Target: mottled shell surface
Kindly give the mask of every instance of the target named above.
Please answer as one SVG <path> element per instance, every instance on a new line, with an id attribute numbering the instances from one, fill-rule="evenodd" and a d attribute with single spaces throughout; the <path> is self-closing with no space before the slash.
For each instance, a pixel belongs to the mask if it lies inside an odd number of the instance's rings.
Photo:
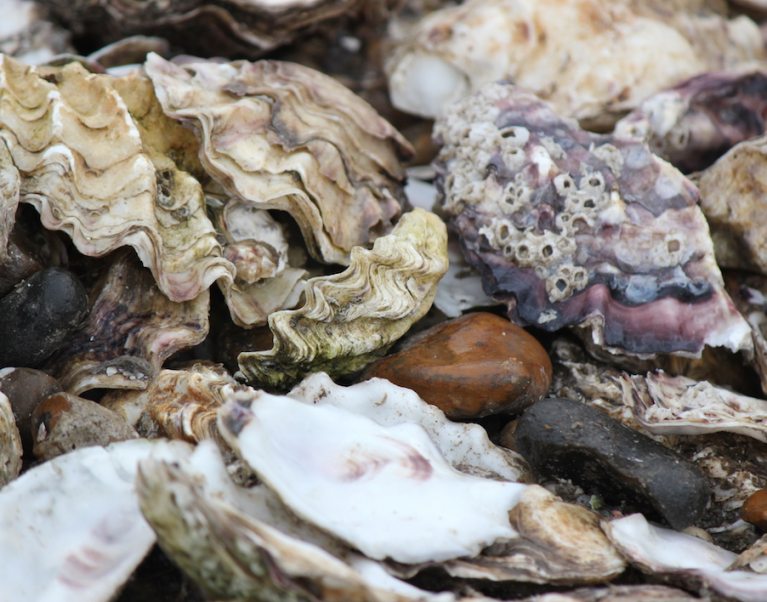
<path id="1" fill-rule="evenodd" d="M 378 357 L 428 311 L 436 293 L 437 284 L 447 269 L 447 238 L 445 224 L 435 215 L 418 208 L 403 216 L 391 234 L 377 239 L 371 251 L 357 246 L 351 253 L 351 266 L 339 274 L 307 280 L 304 290 L 306 301 L 302 308 L 273 313 L 269 317 L 269 326 L 274 335 L 274 346 L 270 351 L 240 353 L 238 360 L 242 372 L 248 380 L 282 387 L 297 383 L 306 372 L 326 371 L 332 376 L 351 373 L 359 370 Z"/>
<path id="2" fill-rule="evenodd" d="M 580 325 L 594 344 L 614 352 L 645 354 L 676 352 L 699 354 L 705 346 L 723 346 L 735 350 L 751 348 L 750 331 L 723 288 L 706 222 L 697 204 L 699 197 L 696 187 L 668 163 L 655 157 L 642 142 L 589 133 L 579 128 L 575 122 L 557 116 L 552 107 L 532 94 L 507 83 L 498 83 L 455 105 L 437 124 L 435 132 L 444 145 L 436 161 L 445 212 L 459 235 L 468 261 L 482 273 L 486 293 L 507 303 L 512 320 L 550 330 Z"/>
<path id="3" fill-rule="evenodd" d="M 70 33 L 51 22 L 47 12 L 40 3 L 28 0 L 0 0 L 0 7 L 3 17 L 0 27 L 0 54 L 8 55 L 31 64 L 40 64 L 59 54 L 73 51 L 70 41 Z"/>
<path id="4" fill-rule="evenodd" d="M 405 172 L 399 161 L 411 155 L 409 144 L 365 102 L 328 76 L 297 64 L 273 61 L 220 63 L 201 61 L 174 64 L 152 54 L 144 65 L 167 115 L 194 126 L 201 140 L 200 159 L 207 170 L 229 193 L 260 208 L 286 210 L 297 222 L 312 254 L 327 262 L 348 263 L 350 250 L 357 245 L 365 245 L 391 228 L 391 220 L 399 214 Z"/>
<path id="5" fill-rule="evenodd" d="M 17 477 L 21 471 L 23 450 L 20 435 L 8 397 L 0 391 L 0 488 Z"/>

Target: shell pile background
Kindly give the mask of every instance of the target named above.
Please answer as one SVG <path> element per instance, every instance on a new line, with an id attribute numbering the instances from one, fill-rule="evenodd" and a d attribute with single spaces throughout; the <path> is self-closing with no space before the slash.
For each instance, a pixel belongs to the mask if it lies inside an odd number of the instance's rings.
<path id="1" fill-rule="evenodd" d="M 76 602 L 320 601 L 385 602 L 767 600 L 767 3 L 755 0 L 149 0 L 0 0 L 0 559 L 0 600 Z"/>

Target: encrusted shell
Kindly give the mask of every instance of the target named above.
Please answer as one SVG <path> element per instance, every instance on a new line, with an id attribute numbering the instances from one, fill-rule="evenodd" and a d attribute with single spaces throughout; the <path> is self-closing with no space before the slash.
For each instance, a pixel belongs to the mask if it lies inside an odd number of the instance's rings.
<path id="1" fill-rule="evenodd" d="M 268 351 L 240 353 L 238 360 L 241 370 L 247 379 L 275 386 L 295 384 L 306 372 L 325 371 L 332 375 L 348 374 L 359 370 L 380 355 L 429 310 L 435 295 L 437 284 L 447 269 L 447 238 L 445 225 L 436 215 L 417 208 L 403 216 L 391 234 L 377 239 L 371 251 L 358 247 L 352 250 L 350 267 L 338 274 L 308 280 L 305 285 L 306 302 L 302 308 L 273 313 L 269 317 L 269 326 L 274 334 L 274 348 Z"/>
<path id="2" fill-rule="evenodd" d="M 671 6 L 666 2 L 635 2 L 623 0 L 606 4 L 600 0 L 472 0 L 425 16 L 412 30 L 406 30 L 387 63 L 392 103 L 399 109 L 428 117 L 440 116 L 447 105 L 493 81 L 509 80 L 530 89 L 552 102 L 558 112 L 606 130 L 622 113 L 635 107 L 650 94 L 704 71 L 734 67 L 747 61 L 764 59 L 765 53 L 757 24 L 745 17 L 728 20 L 703 6 Z"/>
<path id="3" fill-rule="evenodd" d="M 161 290 L 173 301 L 193 300 L 217 278 L 231 278 L 231 266 L 223 257 L 212 226 L 206 216 L 202 191 L 197 182 L 144 140 L 124 101 L 113 87 L 111 76 L 89 74 L 75 62 L 60 69 L 46 70 L 27 67 L 7 57 L 0 57 L 0 139 L 4 142 L 21 177 L 20 200 L 33 205 L 40 213 L 43 225 L 49 229 L 66 231 L 82 254 L 97 256 L 103 255 L 121 246 L 132 245 L 144 264 L 150 268 Z"/>
<path id="4" fill-rule="evenodd" d="M 409 144 L 364 101 L 324 74 L 296 64 L 273 61 L 218 63 L 199 60 L 173 64 L 152 53 L 144 65 L 166 114 L 194 126 L 201 140 L 201 160 L 206 169 L 229 193 L 260 208 L 285 210 L 296 220 L 313 255 L 329 262 L 348 263 L 351 249 L 389 231 L 391 220 L 399 214 L 405 172 L 399 161 L 411 155 Z"/>
<path id="5" fill-rule="evenodd" d="M 575 122 L 557 116 L 550 105 L 509 83 L 490 84 L 479 93 L 455 104 L 437 124 L 435 132 L 444 144 L 436 163 L 439 171 L 444 208 L 459 235 L 469 262 L 482 272 L 486 293 L 507 303 L 512 320 L 553 331 L 568 326 L 581 326 L 595 345 L 617 352 L 637 355 L 676 352 L 699 354 L 705 345 L 726 347 L 734 351 L 751 348 L 750 329 L 724 290 L 705 219 L 697 203 L 699 195 L 695 186 L 669 164 L 655 157 L 643 143 L 582 131 Z"/>

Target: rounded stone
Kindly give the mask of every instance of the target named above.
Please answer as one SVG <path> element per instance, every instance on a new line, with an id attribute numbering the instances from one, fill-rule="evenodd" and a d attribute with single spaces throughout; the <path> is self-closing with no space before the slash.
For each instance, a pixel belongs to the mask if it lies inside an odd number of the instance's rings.
<path id="1" fill-rule="evenodd" d="M 79 325 L 87 314 L 88 306 L 86 291 L 76 277 L 70 271 L 60 268 L 46 268 L 22 282 L 0 300 L 0 350 L 0 367 L 36 367 L 63 345 L 68 337 Z"/>
<path id="2" fill-rule="evenodd" d="M 441 323 L 414 337 L 398 352 L 376 362 L 365 373 L 365 378 L 380 377 L 417 392 L 421 398 L 443 410 L 448 417 L 455 419 L 475 418 L 500 413 L 517 414 L 545 395 L 551 383 L 552 365 L 547 353 L 534 337 L 506 319 L 491 313 L 477 312 Z"/>
<path id="3" fill-rule="evenodd" d="M 743 520 L 754 525 L 763 531 L 767 531 L 767 489 L 760 489 L 747 498 L 741 509 L 741 516 Z"/>

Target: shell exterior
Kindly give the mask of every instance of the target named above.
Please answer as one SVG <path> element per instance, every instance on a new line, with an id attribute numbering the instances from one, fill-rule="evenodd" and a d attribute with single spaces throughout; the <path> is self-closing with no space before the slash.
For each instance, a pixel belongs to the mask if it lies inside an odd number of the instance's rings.
<path id="1" fill-rule="evenodd" d="M 721 596 L 745 602 L 758 602 L 764 599 L 767 588 L 767 575 L 744 570 L 727 570 L 736 559 L 735 554 L 696 537 L 649 524 L 641 514 L 634 514 L 627 517 L 603 523 L 603 529 L 612 542 L 617 546 L 630 562 L 645 572 L 655 575 L 661 575 L 668 581 L 684 583 L 702 593 L 712 591 Z"/>
<path id="2" fill-rule="evenodd" d="M 703 434 L 711 432 L 733 432 L 767 442 L 767 401 L 746 396 L 713 385 L 707 381 L 697 381 L 681 376 L 670 376 L 661 371 L 649 373 L 645 376 L 624 376 L 624 386 L 628 388 L 625 398 L 634 400 L 634 414 L 645 429 L 657 434 Z"/>
<path id="3" fill-rule="evenodd" d="M 155 541 L 154 533 L 142 517 L 134 487 L 134 480 L 139 461 L 149 457 L 178 460 L 192 451 L 186 444 L 175 442 L 137 440 L 113 444 L 107 447 L 89 447 L 61 456 L 32 468 L 0 491 L 0 530 L 5 535 L 0 542 L 0 554 L 4 558 L 0 571 L 4 596 L 9 600 L 38 600 L 42 602 L 106 602 L 111 599 L 149 551 Z"/>
<path id="4" fill-rule="evenodd" d="M 23 453 L 20 434 L 15 420 L 11 405 L 6 395 L 0 392 L 0 488 L 17 477 L 21 471 Z"/>
<path id="5" fill-rule="evenodd" d="M 714 72 L 701 74 L 674 87 L 651 96 L 616 124 L 614 135 L 623 138 L 631 137 L 644 140 L 655 154 L 667 160 L 685 172 L 703 169 L 736 144 L 765 133 L 764 114 L 767 109 L 764 92 L 767 88 L 767 71 L 748 69 L 740 72 Z"/>
<path id="6" fill-rule="evenodd" d="M 459 423 L 450 421 L 440 409 L 423 401 L 414 391 L 393 384 L 386 380 L 375 378 L 347 387 L 336 385 L 327 374 L 318 373 L 309 376 L 288 393 L 289 397 L 312 405 L 327 405 L 343 409 L 368 418 L 385 427 L 414 423 L 425 430 L 442 455 L 453 466 L 464 473 L 489 478 L 512 481 L 529 480 L 528 469 L 523 459 L 513 451 L 493 445 L 482 427 L 471 423 Z"/>
<path id="7" fill-rule="evenodd" d="M 145 389 L 166 359 L 179 350 L 196 345 L 205 339 L 209 326 L 209 292 L 205 290 L 192 300 L 181 303 L 173 303 L 160 291 L 149 272 L 140 267 L 132 256 L 125 254 L 115 259 L 104 278 L 95 284 L 90 296 L 94 301 L 84 325 L 73 335 L 65 348 L 49 362 L 50 369 L 56 373 L 65 390 L 76 395 L 93 388 Z"/>
<path id="8" fill-rule="evenodd" d="M 435 134 L 445 143 L 437 160 L 445 211 L 460 236 L 468 261 L 482 272 L 486 292 L 508 304 L 512 320 L 552 331 L 568 326 L 580 326 L 592 343 L 614 353 L 641 355 L 677 352 L 699 355 L 705 346 L 723 346 L 733 351 L 751 348 L 750 329 L 724 290 L 705 219 L 697 204 L 698 190 L 669 164 L 655 157 L 643 143 L 585 132 L 575 122 L 558 117 L 550 105 L 509 83 L 498 83 L 455 105 L 437 124 Z"/>
<path id="9" fill-rule="evenodd" d="M 436 215 L 416 208 L 403 216 L 391 234 L 377 239 L 371 251 L 358 247 L 352 251 L 350 268 L 337 274 L 307 280 L 304 291 L 307 300 L 302 308 L 273 313 L 269 317 L 269 326 L 274 334 L 274 346 L 270 351 L 240 353 L 238 360 L 241 370 L 248 380 L 281 387 L 292 385 L 309 371 L 326 371 L 332 376 L 352 373 L 361 369 L 380 355 L 429 310 L 436 293 L 437 284 L 447 269 L 447 238 L 445 225 Z"/>
<path id="10" fill-rule="evenodd" d="M 256 391 L 234 393 L 220 413 L 219 428 L 231 447 L 296 514 L 351 545 L 373 559 L 389 558 L 403 563 L 419 563 L 477 554 L 485 546 L 500 538 L 514 537 L 515 533 L 508 521 L 508 513 L 526 487 L 516 483 L 486 479 L 461 473 L 451 466 L 422 427 L 409 422 L 385 427 L 369 418 L 327 404 L 315 405 Z"/>
<path id="11" fill-rule="evenodd" d="M 484 84 L 507 79 L 532 90 L 553 103 L 558 112 L 602 129 L 609 129 L 621 114 L 635 107 L 648 96 L 700 72 L 733 67 L 766 57 L 757 25 L 744 16 L 729 21 L 705 7 L 671 6 L 663 2 L 642 3 L 623 0 L 606 4 L 600 0 L 472 0 L 428 15 L 403 35 L 387 64 L 392 101 L 398 109 L 427 117 L 440 116 L 448 104 L 480 89 Z"/>
<path id="12" fill-rule="evenodd" d="M 726 285 L 738 309 L 747 320 L 751 328 L 754 352 L 751 362 L 759 375 L 762 391 L 767 394 L 767 277 L 760 275 L 735 272 L 733 271 L 726 274 Z"/>
<path id="13" fill-rule="evenodd" d="M 20 193 L 20 179 L 18 171 L 13 164 L 13 160 L 5 144 L 0 144 L 0 266 L 4 266 L 5 262 L 10 262 L 8 255 L 8 246 L 15 221 L 15 217 L 18 206 Z"/>
<path id="14" fill-rule="evenodd" d="M 102 405 L 120 414 L 145 437 L 164 437 L 183 440 L 194 443 L 210 438 L 220 440 L 216 424 L 218 410 L 223 403 L 226 387 L 238 386 L 235 380 L 220 366 L 199 363 L 186 370 L 161 370 L 143 391 L 111 393 L 102 401 Z"/>
<path id="15" fill-rule="evenodd" d="M 395 602 L 409 600 L 449 602 L 455 598 L 450 594 L 439 595 L 425 592 L 388 576 L 377 563 L 366 561 L 334 541 L 297 520 L 262 486 L 249 489 L 239 488 L 232 484 L 216 447 L 202 442 L 188 461 L 175 464 L 159 461 L 149 461 L 142 464 L 137 484 L 143 511 L 157 533 L 160 545 L 209 595 L 217 599 L 292 600 L 313 600 L 318 599 L 381 602 Z"/>
<path id="16" fill-rule="evenodd" d="M 69 33 L 47 19 L 47 12 L 40 3 L 27 0 L 1 0 L 0 5 L 4 14 L 3 22 L 0 26 L 0 54 L 8 55 L 32 64 L 40 64 L 60 54 L 72 51 Z"/>
<path id="17" fill-rule="evenodd" d="M 216 279 L 231 277 L 231 266 L 223 257 L 212 226 L 206 216 L 201 188 L 192 177 L 179 171 L 171 160 L 145 144 L 125 102 L 113 88 L 111 76 L 89 74 L 80 65 L 73 63 L 59 69 L 43 70 L 25 66 L 7 57 L 0 57 L 0 137 L 7 147 L 20 176 L 20 201 L 31 204 L 40 212 L 43 225 L 48 229 L 65 231 L 84 255 L 100 256 L 126 245 L 132 246 L 144 264 L 151 269 L 161 290 L 173 301 L 193 300 Z"/>
<path id="18" fill-rule="evenodd" d="M 313 255 L 328 262 L 347 263 L 352 246 L 364 245 L 390 229 L 392 219 L 399 215 L 405 173 L 399 161 L 412 152 L 407 142 L 365 102 L 328 76 L 297 64 L 273 61 L 219 63 L 200 60 L 177 65 L 150 53 L 145 68 L 167 115 L 190 124 L 199 132 L 202 146 L 200 160 L 213 177 L 231 194 L 259 208 L 286 210 L 297 222 Z"/>

